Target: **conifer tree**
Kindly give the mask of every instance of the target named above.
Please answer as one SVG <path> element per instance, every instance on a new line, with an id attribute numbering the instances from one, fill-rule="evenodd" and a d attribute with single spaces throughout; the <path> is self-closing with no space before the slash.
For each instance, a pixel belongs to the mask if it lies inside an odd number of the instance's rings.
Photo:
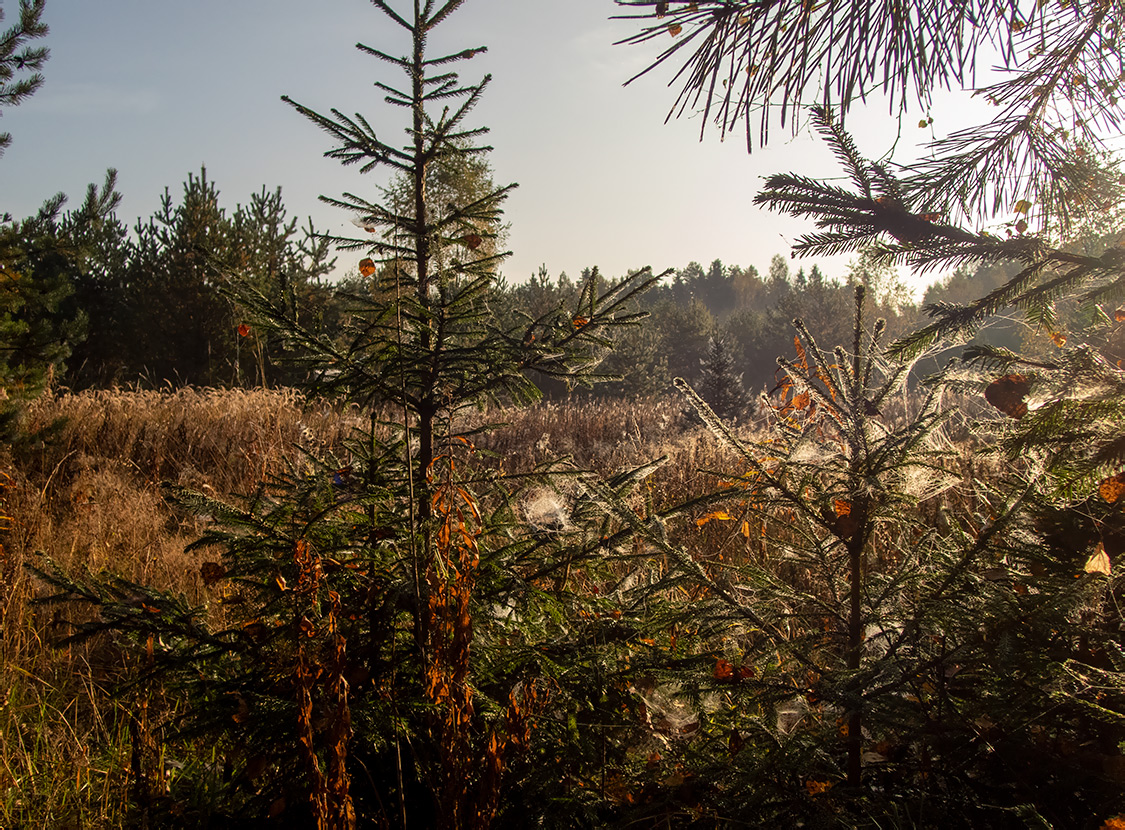
<path id="1" fill-rule="evenodd" d="M 280 189 L 255 192 L 230 213 L 220 205 L 220 192 L 203 167 L 198 175 L 189 174 L 178 200 L 165 188 L 158 209 L 146 220 L 138 220 L 130 237 L 122 237 L 106 254 L 114 262 L 75 279 L 76 299 L 92 318 L 91 337 L 79 350 L 80 365 L 71 380 L 81 386 L 144 379 L 153 384 L 236 385 L 253 379 L 266 386 L 288 378 L 276 364 L 280 342 L 269 342 L 265 333 L 249 328 L 242 309 L 224 293 L 228 274 L 236 268 L 245 282 L 291 306 L 300 298 L 312 313 L 325 289 L 318 289 L 318 280 L 332 269 L 327 242 L 318 238 L 311 225 L 299 232 L 296 218 L 288 218 Z"/>
<path id="2" fill-rule="evenodd" d="M 20 403 L 40 393 L 50 380 L 65 371 L 65 362 L 86 333 L 86 317 L 73 301 L 73 284 L 81 275 L 97 268 L 100 250 L 117 241 L 120 228 L 113 214 L 121 196 L 115 191 L 116 173 L 110 170 L 102 188 L 91 185 L 81 207 L 64 213 L 65 195 L 59 194 L 45 202 L 36 215 L 18 222 L 0 223 L 0 385 L 4 398 L 0 429 L 6 440 L 11 438 L 12 419 L 18 415 Z"/>
<path id="3" fill-rule="evenodd" d="M 1065 225 L 1121 198 L 1121 182 L 1096 175 L 1104 162 L 1095 152 L 1103 133 L 1117 130 L 1121 119 L 1119 33 L 1125 11 L 1120 3 L 1042 3 L 1023 7 L 1001 0 L 943 1 L 907 11 L 891 0 L 862 4 L 833 0 L 812 6 L 797 1 L 766 4 L 746 0 L 616 0 L 630 12 L 623 16 L 644 21 L 641 30 L 624 42 L 672 41 L 638 77 L 667 62 L 684 59 L 674 81 L 683 85 L 669 116 L 702 110 L 701 134 L 712 120 L 723 134 L 744 125 L 748 148 L 768 142 L 772 125 L 797 127 L 807 107 L 818 105 L 840 122 L 857 102 L 880 93 L 899 114 L 914 105 L 927 112 L 935 90 L 975 85 L 980 49 L 994 49 L 1004 71 L 997 82 L 971 90 L 998 109 L 988 123 L 966 128 L 933 143 L 928 160 L 912 166 L 901 182 L 904 196 L 923 214 L 990 216 L 1028 199 L 1041 225 Z M 889 199 L 871 213 L 888 231 L 906 238 L 920 231 L 899 203 Z"/>
<path id="4" fill-rule="evenodd" d="M 868 476 L 858 492 L 819 510 L 849 553 L 850 590 L 826 596 L 822 632 L 848 615 L 848 660 L 836 704 L 847 763 L 846 776 L 809 776 L 805 789 L 828 813 L 812 810 L 823 823 L 883 825 L 878 810 L 924 822 L 998 826 L 1007 821 L 1057 826 L 1116 821 L 1124 806 L 1111 773 L 1083 773 L 1081 757 L 1051 751 L 1061 744 L 1101 748 L 1117 761 L 1123 709 L 1120 610 L 1114 556 L 1122 551 L 1122 372 L 1100 355 L 1125 316 L 1118 310 L 1125 271 L 1115 237 L 1078 252 L 1029 227 L 1064 230 L 1073 218 L 1114 205 L 1121 182 L 1112 159 L 1097 157 L 1092 124 L 1117 124 L 1120 56 L 1103 50 L 1125 19 L 1121 4 L 1044 4 L 1019 10 L 989 3 L 941 5 L 904 17 L 894 4 L 627 3 L 652 7 L 655 19 L 638 40 L 695 26 L 657 61 L 695 40 L 682 102 L 715 108 L 724 130 L 777 92 L 795 107 L 819 83 L 812 118 L 849 176 L 848 186 L 794 174 L 771 176 L 757 202 L 814 221 L 818 230 L 797 240 L 795 254 L 815 255 L 871 249 L 875 262 L 905 264 L 920 272 L 979 263 L 1012 267 L 1011 276 L 969 302 L 930 305 L 931 322 L 889 347 L 889 367 L 936 344 L 967 339 L 992 315 L 1012 307 L 1053 351 L 1044 356 L 973 344 L 933 387 L 981 396 L 1001 415 L 972 421 L 973 446 L 998 458 L 995 470 L 978 473 L 938 500 L 937 515 L 894 510 L 870 526 L 868 554 L 853 531 L 868 521 L 879 476 Z M 896 95 L 926 97 L 940 78 L 957 78 L 971 65 L 978 37 L 1003 47 L 1010 77 L 981 91 L 1004 109 L 996 122 L 937 141 L 932 159 L 901 171 L 865 160 L 826 102 L 843 111 L 872 87 L 876 70 L 896 85 Z M 820 387 L 837 373 L 863 364 L 858 346 L 827 364 L 801 329 L 798 360 L 783 363 L 794 386 L 784 388 L 783 411 L 846 407 L 855 414 L 839 427 L 884 419 L 878 395 L 858 398 Z M 817 482 L 837 468 L 837 454 L 812 448 L 820 432 L 796 421 L 778 425 L 806 447 L 769 469 L 769 494 L 793 493 L 792 522 L 818 515 L 790 463 L 814 457 Z M 901 484 L 917 478 L 906 455 L 894 457 L 913 443 L 888 422 L 884 438 L 865 437 L 861 453 Z M 816 555 L 804 575 L 779 564 L 753 574 L 771 586 L 753 596 L 781 598 L 777 587 L 833 571 L 829 557 Z M 822 691 L 817 687 L 790 708 L 792 718 L 815 730 Z M 1006 239 L 968 227 L 1001 211 L 1010 214 Z M 830 736 L 804 746 L 800 769 L 825 762 Z M 775 538 L 775 550 L 812 552 L 818 536 L 801 532 L 799 542 Z M 1090 326 L 1063 328 L 1061 302 L 1083 309 Z M 889 599 L 896 611 L 866 629 L 865 610 Z M 782 633 L 818 639 L 815 619 Z M 896 682 L 864 667 L 868 660 L 902 674 Z M 872 569 L 870 555 L 890 550 L 893 558 Z M 883 793 L 894 792 L 900 803 L 877 808 Z M 853 440 L 841 437 L 839 452 L 851 459 Z M 925 50 L 901 49 L 906 38 L 926 46 Z M 782 604 L 788 614 L 801 605 L 792 597 Z M 806 676 L 827 681 L 828 673 L 816 668 Z M 921 759 L 925 774 L 906 772 Z M 797 660 L 798 675 L 815 661 Z M 746 505 L 763 503 L 757 490 Z M 751 665 L 745 681 L 763 670 Z"/>
<path id="5" fill-rule="evenodd" d="M 698 392 L 703 399 L 719 417 L 725 420 L 736 419 L 743 411 L 747 403 L 746 397 L 742 384 L 742 374 L 735 371 L 734 358 L 724 338 L 713 336 L 708 341 L 707 355 L 701 360 L 702 373 L 698 386 Z"/>
<path id="6" fill-rule="evenodd" d="M 93 603 L 100 614 L 81 633 L 110 631 L 131 642 L 148 677 L 174 679 L 186 693 L 191 728 L 221 741 L 235 774 L 199 817 L 272 814 L 304 826 L 487 827 L 503 808 L 502 794 L 528 785 L 504 774 L 529 746 L 530 728 L 549 692 L 553 711 L 578 711 L 601 694 L 582 670 L 587 641 L 569 642 L 572 608 L 601 599 L 577 600 L 568 585 L 576 569 L 608 573 L 614 560 L 605 554 L 621 541 L 598 515 L 545 538 L 520 525 L 524 487 L 554 487 L 543 469 L 510 480 L 482 471 L 464 413 L 492 402 L 517 403 L 536 399 L 535 374 L 575 384 L 592 384 L 617 328 L 644 317 L 628 301 L 658 279 L 643 271 L 607 288 L 593 273 L 574 300 L 512 325 L 500 325 L 490 313 L 489 301 L 502 253 L 485 243 L 500 236 L 500 205 L 512 186 L 494 188 L 465 203 L 432 201 L 436 170 L 460 170 L 489 150 L 467 119 L 489 81 L 464 84 L 453 67 L 483 52 L 476 47 L 434 56 L 428 51 L 434 30 L 464 5 L 464 0 L 417 0 L 402 13 L 384 0 L 373 0 L 383 20 L 408 37 L 402 57 L 360 44 L 359 49 L 401 74 L 401 86 L 377 81 L 389 106 L 407 115 L 407 144 L 395 146 L 364 115 L 325 114 L 284 99 L 334 139 L 327 155 L 366 172 L 381 166 L 401 177 L 381 202 L 350 193 L 324 200 L 351 213 L 365 236 L 332 241 L 368 253 L 360 268 L 379 277 L 378 290 L 356 297 L 342 336 L 330 337 L 296 312 L 291 303 L 230 272 L 238 298 L 287 348 L 311 378 L 308 393 L 358 406 L 368 424 L 334 457 L 309 447 L 288 473 L 266 483 L 246 502 L 225 505 L 204 494 L 174 491 L 181 504 L 216 518 L 200 549 L 221 551 L 200 573 L 222 611 L 187 607 L 183 599 L 113 579 L 81 582 L 48 567 L 41 571 L 67 595 Z M 139 805 L 149 816 L 168 806 L 155 794 Z M 547 717 L 540 748 L 560 735 Z M 613 486 L 626 489 L 637 476 L 624 475 Z M 557 775 L 532 786 L 559 786 Z"/>

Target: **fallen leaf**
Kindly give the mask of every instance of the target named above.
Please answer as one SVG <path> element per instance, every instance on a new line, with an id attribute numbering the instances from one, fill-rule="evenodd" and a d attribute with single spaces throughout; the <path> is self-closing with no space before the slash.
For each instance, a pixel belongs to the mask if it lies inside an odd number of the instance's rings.
<path id="1" fill-rule="evenodd" d="M 1111 574 L 1111 561 L 1100 542 L 1095 552 L 1087 561 L 1084 566 L 1085 573 L 1099 573 L 1108 576 Z"/>
<path id="2" fill-rule="evenodd" d="M 1125 470 L 1102 481 L 1099 486 L 1098 492 L 1102 499 L 1109 504 L 1114 504 L 1121 500 L 1125 493 Z"/>
<path id="3" fill-rule="evenodd" d="M 247 701 L 239 694 L 237 697 L 237 710 L 232 716 L 232 718 L 235 722 L 240 724 L 245 722 L 249 719 L 250 713 L 249 707 Z"/>
<path id="4" fill-rule="evenodd" d="M 369 277 L 376 273 L 376 268 L 372 258 L 365 258 L 359 262 L 359 269 L 362 276 Z"/>
<path id="5" fill-rule="evenodd" d="M 243 625 L 243 632 L 254 642 L 259 643 L 265 640 L 268 636 L 269 630 L 261 620 L 253 620 Z"/>
<path id="6" fill-rule="evenodd" d="M 807 791 L 810 796 L 814 797 L 824 793 L 833 787 L 833 783 L 828 781 L 818 781 L 809 779 L 805 785 Z M 846 736 L 846 731 L 842 732 Z M 843 728 L 846 730 L 846 726 Z"/>
<path id="7" fill-rule="evenodd" d="M 1028 407 L 1024 400 L 1030 391 L 1030 382 L 1023 374 L 1008 374 L 993 381 L 985 390 L 984 394 L 986 399 L 991 405 L 1013 418 L 1019 419 L 1028 412 Z"/>

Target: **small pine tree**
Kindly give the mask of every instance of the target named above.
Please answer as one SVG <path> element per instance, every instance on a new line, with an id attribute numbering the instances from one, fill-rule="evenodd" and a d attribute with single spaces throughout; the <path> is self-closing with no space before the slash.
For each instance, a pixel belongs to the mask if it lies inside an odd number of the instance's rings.
<path id="1" fill-rule="evenodd" d="M 312 395 L 347 401 L 365 413 L 366 424 L 336 457 L 308 450 L 289 472 L 267 482 L 245 503 L 226 504 L 200 493 L 173 491 L 182 505 L 217 519 L 199 546 L 222 554 L 203 565 L 201 577 L 224 610 L 216 615 L 149 588 L 110 579 L 82 583 L 48 567 L 42 572 L 67 596 L 96 604 L 100 616 L 82 632 L 114 631 L 139 652 L 147 676 L 174 679 L 187 698 L 191 726 L 221 743 L 236 774 L 203 809 L 213 815 L 285 815 L 294 825 L 352 828 L 361 817 L 376 826 L 483 828 L 502 810 L 501 794 L 517 786 L 504 772 L 528 746 L 530 725 L 550 692 L 552 711 L 586 711 L 599 686 L 583 668 L 584 650 L 567 644 L 576 599 L 567 584 L 574 569 L 608 581 L 612 565 L 604 554 L 622 541 L 599 515 L 547 540 L 521 527 L 519 505 L 527 486 L 552 487 L 544 469 L 509 480 L 480 468 L 473 431 L 463 428 L 465 410 L 537 398 L 536 373 L 574 384 L 591 384 L 618 328 L 642 319 L 629 300 L 658 280 L 646 270 L 608 287 L 593 273 L 572 303 L 503 327 L 490 314 L 489 299 L 503 255 L 486 242 L 501 236 L 500 205 L 513 186 L 488 189 L 467 202 L 433 202 L 437 169 L 462 170 L 489 149 L 465 120 L 489 83 L 463 84 L 452 67 L 484 51 L 476 47 L 430 57 L 432 31 L 465 3 L 415 0 L 412 13 L 400 14 L 385 0 L 373 0 L 384 17 L 410 37 L 404 57 L 362 45 L 358 48 L 403 73 L 401 87 L 378 82 L 390 105 L 406 111 L 410 125 L 406 146 L 386 144 L 364 116 L 325 115 L 288 101 L 337 142 L 328 155 L 366 171 L 382 165 L 402 176 L 379 203 L 351 194 L 324 200 L 349 211 L 366 235 L 333 241 L 368 253 L 360 268 L 381 277 L 375 290 L 353 298 L 353 310 L 338 338 L 311 327 L 291 302 L 231 273 L 239 298 L 304 367 Z M 636 479 L 627 475 L 614 483 L 620 491 Z"/>
<path id="2" fill-rule="evenodd" d="M 1045 232 L 1115 204 L 1122 182 L 1113 160 L 1096 155 L 1091 123 L 1120 120 L 1120 98 L 1088 96 L 1062 77 L 1103 88 L 1119 74 L 1118 60 L 1105 58 L 1103 33 L 1121 27 L 1121 5 L 1041 6 L 1009 16 L 947 3 L 907 20 L 891 4 L 861 5 L 834 2 L 786 11 L 741 0 L 676 6 L 653 0 L 620 0 L 658 17 L 635 41 L 692 26 L 685 96 L 717 114 L 724 131 L 783 86 L 796 107 L 827 61 L 840 64 L 816 97 L 845 111 L 880 79 L 894 78 L 904 106 L 912 84 L 924 104 L 933 86 L 971 66 L 977 36 L 1015 42 L 1007 78 L 980 93 L 1003 109 L 992 122 L 934 143 L 934 157 L 902 172 L 865 160 L 825 106 L 811 108 L 814 121 L 850 176 L 850 187 L 793 174 L 771 176 L 757 203 L 815 221 L 817 230 L 797 240 L 795 254 L 828 255 L 871 248 L 876 264 L 905 264 L 919 272 L 972 263 L 1012 266 L 1011 274 L 967 303 L 937 303 L 926 309 L 933 321 L 892 345 L 885 357 L 856 349 L 828 363 L 802 330 L 798 361 L 787 361 L 778 431 L 750 471 L 745 506 L 753 516 L 767 503 L 760 562 L 725 582 L 708 570 L 712 593 L 755 612 L 735 659 L 716 664 L 715 678 L 748 692 L 746 711 L 785 689 L 787 722 L 764 739 L 764 706 L 727 734 L 732 757 L 757 737 L 765 743 L 733 766 L 758 776 L 731 790 L 765 794 L 787 764 L 806 791 L 772 801 L 810 825 L 879 826 L 903 821 L 969 826 L 1112 824 L 1125 805 L 1111 773 L 1089 774 L 1091 755 L 1057 749 L 1082 746 L 1119 757 L 1125 668 L 1116 555 L 1125 550 L 1123 371 L 1098 353 L 1111 343 L 1125 313 L 1107 311 L 1119 303 L 1125 268 L 1115 236 L 1080 252 L 1028 231 L 1035 220 Z M 1014 308 L 1051 350 L 1029 355 L 994 346 L 971 345 L 932 388 L 980 395 L 1003 415 L 973 422 L 973 444 L 998 460 L 936 499 L 937 516 L 898 499 L 943 468 L 931 450 L 949 446 L 926 413 L 887 423 L 865 369 L 969 338 L 993 315 Z M 920 75 L 891 43 L 917 38 L 936 60 Z M 1013 212 L 1005 238 L 967 227 L 1003 210 Z M 725 32 L 734 22 L 750 36 L 746 50 L 700 32 Z M 1059 307 L 1068 305 L 1093 325 L 1066 330 Z M 814 37 L 820 21 L 828 21 L 849 42 Z M 764 666 L 746 658 L 780 642 L 786 643 Z M 778 52 L 771 44 L 785 32 L 795 50 Z M 732 447 L 738 445 L 715 418 L 714 427 Z M 729 75 L 744 81 L 720 88 L 714 82 Z M 824 540 L 847 555 L 846 563 L 822 546 Z M 833 482 L 845 482 L 845 495 L 834 497 Z M 727 520 L 729 509 L 703 518 Z"/>
<path id="3" fill-rule="evenodd" d="M 734 358 L 724 338 L 713 336 L 708 340 L 707 355 L 700 361 L 702 373 L 698 386 L 699 394 L 719 417 L 727 421 L 737 419 L 744 411 L 748 400 L 742 385 L 742 374 L 735 372 Z"/>

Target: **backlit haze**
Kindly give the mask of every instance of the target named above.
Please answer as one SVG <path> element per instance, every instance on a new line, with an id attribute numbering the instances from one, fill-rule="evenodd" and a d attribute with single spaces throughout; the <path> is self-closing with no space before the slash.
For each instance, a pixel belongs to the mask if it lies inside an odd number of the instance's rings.
<path id="1" fill-rule="evenodd" d="M 283 93 L 320 112 L 364 113 L 385 139 L 405 138 L 406 111 L 385 105 L 372 80 L 399 84 L 393 68 L 354 49 L 357 40 L 396 55 L 409 51 L 404 32 L 365 0 L 47 0 L 50 54 L 44 87 L 23 105 L 5 110 L 0 127 L 13 134 L 13 144 L 0 161 L 0 212 L 28 216 L 49 196 L 62 190 L 76 206 L 89 182 L 102 182 L 106 167 L 117 167 L 124 201 L 118 215 L 129 223 L 153 213 L 166 186 L 178 200 L 182 182 L 204 164 L 228 211 L 262 187 L 281 187 L 290 215 L 310 216 L 319 230 L 352 235 L 350 216 L 316 200 L 348 190 L 372 199 L 382 178 L 322 157 L 330 139 L 278 99 Z M 768 269 L 769 259 L 810 228 L 808 223 L 770 214 L 751 204 L 766 174 L 791 170 L 815 176 L 840 176 L 840 170 L 819 139 L 776 128 L 771 146 L 748 155 L 741 132 L 721 143 L 710 128 L 701 144 L 699 116 L 663 123 L 677 91 L 666 86 L 673 69 L 665 66 L 627 87 L 621 86 L 657 53 L 657 45 L 613 46 L 640 26 L 637 22 L 607 19 L 621 10 L 608 0 L 471 0 L 435 32 L 431 49 L 456 51 L 484 44 L 489 52 L 457 67 L 466 82 L 491 72 L 494 80 L 468 123 L 489 126 L 496 183 L 519 182 L 505 209 L 513 255 L 501 268 L 509 282 L 523 281 L 544 263 L 552 276 L 596 265 L 613 277 L 645 265 L 680 268 L 693 260 Z M 901 126 L 879 105 L 848 120 L 867 156 L 880 157 L 895 143 Z M 945 97 L 932 111 L 935 129 L 980 107 L 962 95 Z M 931 131 L 919 129 L 917 110 L 902 120 L 896 159 L 910 156 Z M 848 256 L 820 263 L 829 277 L 844 277 Z M 339 271 L 353 271 L 361 253 L 341 253 Z M 17 10 L 16 0 L 0 0 L 9 26 Z"/>

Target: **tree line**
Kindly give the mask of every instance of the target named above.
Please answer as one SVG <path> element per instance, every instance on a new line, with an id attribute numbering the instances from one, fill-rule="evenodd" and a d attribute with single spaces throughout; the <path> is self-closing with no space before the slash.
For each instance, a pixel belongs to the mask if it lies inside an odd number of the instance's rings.
<path id="1" fill-rule="evenodd" d="M 61 196 L 48 201 L 35 217 L 0 224 L 0 246 L 8 278 L 1 316 L 8 336 L 4 381 L 10 391 L 34 391 L 49 381 L 72 389 L 136 385 L 143 387 L 297 385 L 305 381 L 281 341 L 256 324 L 254 316 L 230 290 L 230 274 L 288 306 L 311 326 L 330 337 L 338 336 L 341 324 L 387 281 L 387 271 L 361 262 L 359 271 L 338 277 L 330 240 L 289 214 L 279 189 L 263 188 L 229 211 L 220 204 L 220 190 L 204 169 L 188 176 L 177 196 L 166 188 L 157 211 L 129 226 L 118 217 L 114 174 L 100 188 L 92 187 L 81 207 L 64 213 Z M 777 357 L 792 353 L 792 320 L 801 318 L 830 348 L 847 343 L 854 286 L 863 284 L 893 338 L 909 332 L 923 319 L 922 307 L 967 299 L 975 290 L 997 286 L 1008 273 L 992 266 L 959 271 L 928 287 L 919 303 L 893 268 L 861 253 L 842 276 L 828 277 L 817 264 L 807 268 L 774 254 L 767 272 L 713 260 L 707 268 L 694 261 L 676 270 L 630 304 L 649 319 L 620 333 L 605 354 L 601 372 L 609 378 L 590 393 L 602 397 L 636 398 L 669 393 L 674 378 L 684 378 L 730 418 L 742 413 L 750 397 L 777 384 Z M 536 316 L 562 303 L 574 302 L 587 282 L 608 284 L 596 267 L 585 269 L 576 281 L 564 273 L 553 278 L 545 265 L 525 282 L 498 281 L 488 292 L 487 309 L 499 326 L 513 323 L 521 313 Z M 1020 346 L 1021 333 L 998 316 L 986 336 L 990 343 L 1010 347 Z M 478 191 L 492 181 L 486 167 L 445 185 L 448 192 Z M 548 396 L 567 396 L 569 389 L 540 377 Z"/>

